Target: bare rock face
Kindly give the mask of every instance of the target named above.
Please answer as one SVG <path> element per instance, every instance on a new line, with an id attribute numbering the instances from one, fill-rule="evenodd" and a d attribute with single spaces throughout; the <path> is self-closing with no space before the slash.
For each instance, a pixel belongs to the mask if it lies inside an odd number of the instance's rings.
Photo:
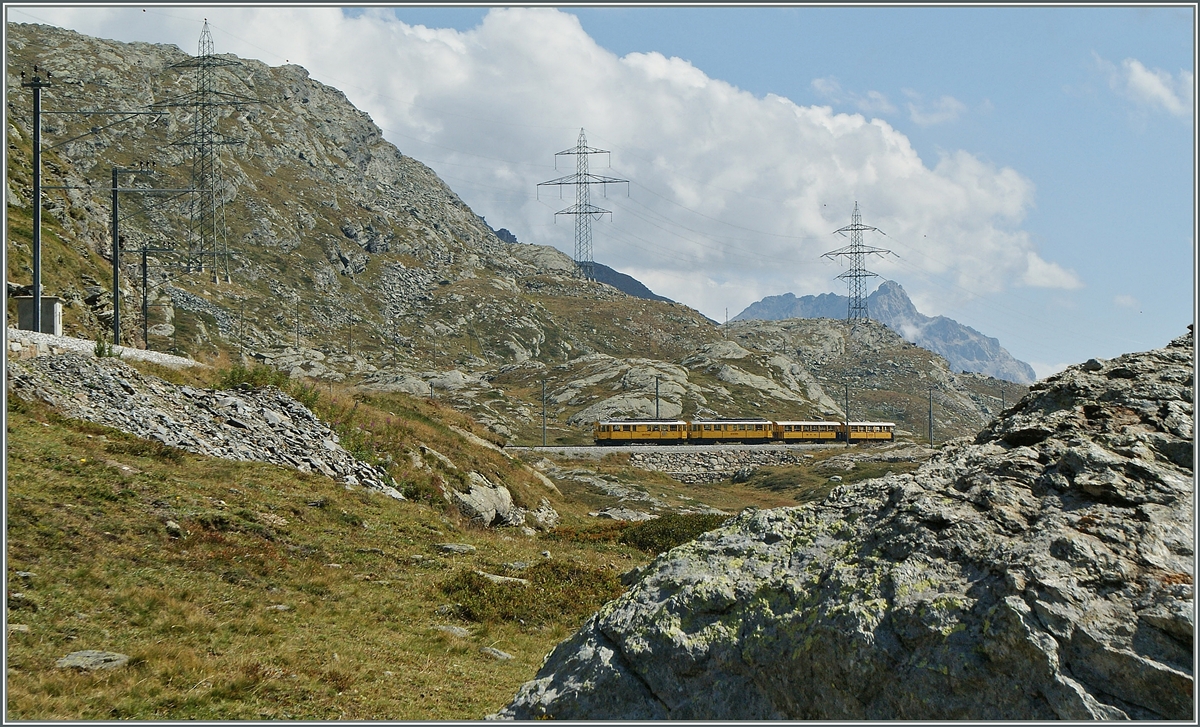
<path id="1" fill-rule="evenodd" d="M 1018 720 L 1122 718 L 1193 720 L 1193 339 L 1190 333 L 1163 349 L 1078 365 L 1042 383 L 973 440 L 954 440 L 916 472 L 838 488 L 818 506 L 744 512 L 730 524 L 658 557 L 621 598 L 609 603 L 549 655 L 542 669 L 496 717 L 522 719 L 933 719 Z"/>

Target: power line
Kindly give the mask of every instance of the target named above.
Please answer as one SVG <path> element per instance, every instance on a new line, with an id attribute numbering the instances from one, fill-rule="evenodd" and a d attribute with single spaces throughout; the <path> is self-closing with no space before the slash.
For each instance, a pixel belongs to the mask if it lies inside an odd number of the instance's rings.
<path id="1" fill-rule="evenodd" d="M 218 200 L 216 192 L 219 179 L 216 163 L 216 147 L 243 143 L 240 139 L 225 136 L 217 128 L 217 108 L 223 106 L 241 107 L 258 102 L 258 100 L 216 90 L 213 71 L 218 68 L 242 65 L 240 61 L 218 57 L 207 20 L 206 19 L 199 39 L 197 55 L 168 68 L 195 71 L 195 92 L 154 104 L 157 108 L 188 107 L 194 109 L 192 133 L 175 144 L 193 147 L 193 158 L 191 187 L 196 190 L 192 212 L 194 235 L 190 242 L 186 266 L 196 266 L 203 272 L 207 258 L 211 258 L 212 283 L 219 282 L 220 257 L 225 256 L 226 283 L 230 282 L 228 270 L 228 240 L 218 233 Z"/>
<path id="2" fill-rule="evenodd" d="M 865 268 L 865 256 L 869 254 L 892 254 L 890 250 L 866 246 L 863 242 L 863 231 L 882 232 L 876 228 L 862 224 L 857 200 L 855 201 L 851 224 L 834 232 L 844 236 L 849 231 L 852 244 L 821 255 L 827 258 L 845 257 L 850 259 L 850 269 L 836 277 L 847 281 L 849 299 L 847 320 L 869 319 L 865 294 L 866 279 L 879 276 Z"/>
<path id="3" fill-rule="evenodd" d="M 543 186 L 575 186 L 577 203 L 556 213 L 575 216 L 575 263 L 586 280 L 595 280 L 592 245 L 591 220 L 612 212 L 590 204 L 590 187 L 597 184 L 604 188 L 609 184 L 629 184 L 628 180 L 589 173 L 588 156 L 596 154 L 609 154 L 608 151 L 587 146 L 584 129 L 581 128 L 576 147 L 556 153 L 555 157 L 563 155 L 576 156 L 576 173 L 537 184 L 538 190 Z"/>

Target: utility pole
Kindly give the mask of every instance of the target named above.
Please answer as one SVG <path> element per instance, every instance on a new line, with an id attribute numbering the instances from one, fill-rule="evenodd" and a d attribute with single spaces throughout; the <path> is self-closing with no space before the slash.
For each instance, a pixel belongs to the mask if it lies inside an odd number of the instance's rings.
<path id="1" fill-rule="evenodd" d="M 40 123 L 41 111 L 41 89 L 50 87 L 51 72 L 47 70 L 44 82 L 39 74 L 39 69 L 35 64 L 33 79 L 28 82 L 24 82 L 25 72 L 21 72 L 22 80 L 22 87 L 31 88 L 33 93 L 32 164 L 33 189 L 32 210 L 32 273 L 33 277 L 32 290 L 33 301 L 32 324 L 33 329 L 41 334 L 41 238 L 40 234 L 41 220 L 41 127 Z"/>
<path id="2" fill-rule="evenodd" d="M 845 409 L 846 421 L 846 445 L 848 449 L 850 445 L 850 410 L 849 387 L 847 383 L 845 386 L 845 399 L 846 405 Z"/>
<path id="3" fill-rule="evenodd" d="M 928 436 L 931 448 L 934 446 L 933 433 L 933 388 L 931 385 L 929 392 L 928 428 Z"/>
<path id="4" fill-rule="evenodd" d="M 845 236 L 849 231 L 851 240 L 850 245 L 826 253 L 821 256 L 832 260 L 838 257 L 850 258 L 850 269 L 836 277 L 847 281 L 849 302 L 847 320 L 869 319 L 866 297 L 866 278 L 879 277 L 875 272 L 866 270 L 864 264 L 865 256 L 869 254 L 893 254 L 890 250 L 866 246 L 863 242 L 863 231 L 873 231 L 886 234 L 876 228 L 862 224 L 857 200 L 852 215 L 852 223 L 848 226 L 838 229 L 833 233 Z"/>
<path id="5" fill-rule="evenodd" d="M 655 419 L 659 419 L 659 381 L 660 377 L 656 375 L 655 380 Z"/>
<path id="6" fill-rule="evenodd" d="M 542 385 L 542 446 L 546 447 L 547 442 L 546 433 L 546 380 L 543 378 Z"/>
<path id="7" fill-rule="evenodd" d="M 119 205 L 118 196 L 120 191 L 149 191 L 140 189 L 126 190 L 119 188 L 119 174 L 157 174 L 157 172 L 146 168 L 126 168 L 113 166 L 112 171 L 111 198 L 112 216 L 111 226 L 112 242 L 111 260 L 113 267 L 113 290 L 112 294 L 114 311 L 113 326 L 113 345 L 118 346 L 121 342 L 120 317 L 120 264 L 121 242 L 119 231 Z"/>
<path id="8" fill-rule="evenodd" d="M 611 216 L 612 212 L 590 204 L 590 186 L 597 185 L 606 190 L 608 184 L 629 184 L 628 180 L 589 173 L 588 156 L 595 154 L 611 154 L 607 151 L 587 146 L 584 130 L 581 128 L 576 147 L 555 154 L 555 160 L 562 155 L 573 155 L 577 157 L 576 173 L 537 184 L 537 188 L 544 186 L 558 186 L 560 190 L 564 186 L 574 185 L 576 190 L 576 203 L 554 215 L 575 215 L 575 262 L 585 280 L 595 280 L 592 248 L 591 219 L 601 219 L 605 213 Z"/>
<path id="9" fill-rule="evenodd" d="M 48 147 L 47 151 L 91 135 L 137 116 L 162 113 L 151 111 L 147 112 L 100 110 L 68 111 L 43 111 L 41 107 L 41 90 L 51 87 L 52 72 L 47 69 L 40 69 L 34 64 L 32 80 L 27 82 L 25 72 L 21 72 L 22 86 L 33 89 L 32 157 L 32 178 L 33 186 L 32 209 L 32 295 L 33 299 L 32 324 L 33 330 L 41 332 L 41 203 L 43 187 L 41 181 L 41 117 L 43 113 L 86 116 L 101 115 L 121 115 L 125 117 L 100 127 L 94 127 L 87 132 Z M 40 76 L 41 70 L 45 70 L 45 81 Z M 67 189 L 73 187 L 49 187 L 57 189 Z"/>
<path id="10" fill-rule="evenodd" d="M 300 347 L 300 317 L 297 312 L 296 321 L 296 350 L 299 351 Z"/>
<path id="11" fill-rule="evenodd" d="M 152 188 L 146 190 L 136 187 L 124 188 L 120 187 L 120 174 L 158 174 L 157 170 L 144 167 L 113 167 L 113 319 L 113 346 L 120 346 L 121 342 L 121 242 L 119 194 L 123 192 L 149 193 L 154 192 L 187 192 L 191 190 L 156 190 Z M 145 252 L 142 252 L 143 303 L 145 298 Z"/>
<path id="12" fill-rule="evenodd" d="M 393 370 L 398 369 L 398 345 L 399 341 L 396 326 L 396 319 L 394 318 L 390 320 L 392 331 L 393 364 Z"/>

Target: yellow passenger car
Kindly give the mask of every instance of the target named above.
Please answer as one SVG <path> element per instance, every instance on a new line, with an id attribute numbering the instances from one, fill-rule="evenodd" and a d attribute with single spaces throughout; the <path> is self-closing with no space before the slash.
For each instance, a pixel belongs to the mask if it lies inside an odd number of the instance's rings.
<path id="1" fill-rule="evenodd" d="M 702 443 L 731 442 L 762 443 L 770 441 L 773 437 L 773 423 L 765 420 L 695 420 L 690 423 L 687 435 L 688 442 L 693 444 Z"/>
<path id="2" fill-rule="evenodd" d="M 610 420 L 594 422 L 594 440 L 596 445 L 655 444 L 678 444 L 685 443 L 687 438 L 687 422 L 680 420 Z"/>
<path id="3" fill-rule="evenodd" d="M 891 422 L 849 422 L 849 437 L 851 443 L 869 441 L 894 441 L 895 424 Z M 844 430 L 845 425 L 839 427 Z M 842 441 L 846 441 L 843 435 Z"/>
<path id="4" fill-rule="evenodd" d="M 782 442 L 832 442 L 844 439 L 841 435 L 844 425 L 836 422 L 818 421 L 781 421 L 774 424 L 774 440 Z"/>

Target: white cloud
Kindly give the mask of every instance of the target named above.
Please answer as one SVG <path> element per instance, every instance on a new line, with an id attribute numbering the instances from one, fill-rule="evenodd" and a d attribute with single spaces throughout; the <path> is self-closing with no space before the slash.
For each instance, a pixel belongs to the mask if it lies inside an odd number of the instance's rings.
<path id="1" fill-rule="evenodd" d="M 912 100 L 907 105 L 911 120 L 921 126 L 927 126 L 945 123 L 957 120 L 959 116 L 967 110 L 967 106 L 952 96 L 944 95 L 936 101 L 926 103 L 920 94 L 907 89 L 906 94 Z"/>
<path id="2" fill-rule="evenodd" d="M 851 104 L 860 111 L 870 114 L 895 112 L 896 108 L 883 93 L 873 90 L 869 90 L 864 94 L 843 91 L 839 83 L 832 77 L 814 79 L 811 83 L 812 88 L 823 96 L 837 103 L 846 103 Z"/>
<path id="3" fill-rule="evenodd" d="M 493 9 L 476 28 L 463 32 L 406 25 L 378 7 L 351 18 L 334 7 L 178 8 L 80 8 L 38 8 L 41 19 L 102 37 L 172 43 L 193 52 L 203 16 L 209 19 L 218 50 L 279 65 L 286 60 L 306 67 L 314 78 L 343 90 L 351 101 L 368 112 L 401 151 L 432 166 L 492 227 L 510 229 L 523 242 L 549 244 L 573 253 L 573 224 L 555 223 L 554 212 L 570 203 L 535 193 L 535 184 L 565 173 L 554 169 L 554 153 L 572 146 L 582 126 L 591 146 L 612 150 L 610 172 L 605 157 L 592 157 L 592 169 L 632 180 L 628 197 L 614 189 L 592 201 L 614 213 L 593 225 L 595 259 L 641 279 L 656 292 L 697 308 L 717 321 L 768 294 L 846 291 L 834 278 L 843 268 L 819 257 L 847 241 L 830 233 L 847 224 L 856 200 L 866 222 L 888 233 L 869 242 L 895 249 L 903 258 L 873 261 L 872 270 L 902 282 L 913 297 L 943 311 L 955 301 L 1021 284 L 1072 289 L 1080 284 L 1074 273 L 1041 257 L 1020 225 L 1033 202 L 1034 185 L 1014 169 L 996 166 L 963 151 L 944 154 L 932 167 L 921 160 L 906 136 L 886 122 L 819 106 L 800 106 L 780 96 L 755 97 L 681 60 L 650 52 L 617 56 L 593 42 L 573 15 L 548 8 Z M 930 123 L 962 114 L 962 103 L 948 96 L 928 106 L 914 98 L 909 112 Z M 849 101 L 885 109 L 887 97 L 870 91 Z M 817 79 L 812 86 L 822 93 L 843 94 L 835 79 Z"/>
<path id="4" fill-rule="evenodd" d="M 1181 117 L 1192 117 L 1194 106 L 1194 73 L 1182 68 L 1176 76 L 1161 69 L 1149 69 L 1137 59 L 1127 58 L 1118 66 L 1094 54 L 1097 64 L 1108 77 L 1110 87 L 1119 94 L 1145 107 L 1164 110 L 1173 115 Z"/>
<path id="5" fill-rule="evenodd" d="M 1135 309 L 1139 307 L 1140 303 L 1134 296 L 1126 294 L 1121 294 L 1113 297 L 1113 304 L 1118 307 L 1130 309 Z"/>

